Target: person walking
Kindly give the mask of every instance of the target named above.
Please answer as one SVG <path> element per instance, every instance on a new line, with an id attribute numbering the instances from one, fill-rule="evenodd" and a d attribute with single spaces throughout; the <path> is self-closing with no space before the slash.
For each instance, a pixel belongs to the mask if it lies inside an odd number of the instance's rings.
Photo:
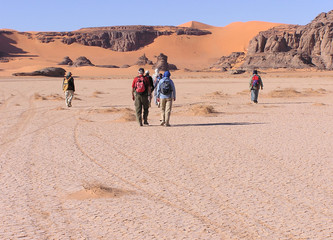
<path id="1" fill-rule="evenodd" d="M 258 103 L 258 101 L 259 89 L 263 90 L 263 83 L 261 78 L 258 74 L 258 71 L 256 70 L 255 69 L 249 83 L 249 87 L 251 92 L 251 101 L 255 102 L 253 103 Z"/>
<path id="2" fill-rule="evenodd" d="M 154 82 L 154 89 L 155 87 L 154 91 L 154 95 L 155 103 L 158 107 L 160 106 L 158 101 L 157 100 L 157 88 L 159 81 L 163 78 L 163 74 L 161 73 L 159 73 Z"/>
<path id="3" fill-rule="evenodd" d="M 150 74 L 149 70 L 146 70 L 145 73 L 145 77 L 148 78 L 150 86 L 151 86 L 151 94 L 154 90 L 154 86 L 153 79 L 149 74 Z M 151 106 L 152 94 L 151 97 L 149 99 L 150 106 Z"/>
<path id="4" fill-rule="evenodd" d="M 71 72 L 69 72 L 66 74 L 65 75 L 62 86 L 65 94 L 65 102 L 67 107 L 72 107 L 72 100 L 74 96 L 75 88 L 74 79 Z"/>
<path id="5" fill-rule="evenodd" d="M 157 88 L 157 100 L 160 104 L 161 112 L 161 116 L 160 125 L 163 126 L 169 127 L 170 125 L 170 118 L 172 107 L 173 100 L 174 101 L 176 101 L 176 91 L 174 83 L 170 78 L 171 75 L 169 71 L 166 71 L 163 76 L 163 77 L 159 82 Z"/>
<path id="6" fill-rule="evenodd" d="M 156 79 L 159 75 L 159 69 L 157 68 L 156 67 L 155 72 L 152 76 L 154 84 L 155 86 Z"/>
<path id="7" fill-rule="evenodd" d="M 139 76 L 135 77 L 132 83 L 132 99 L 134 102 L 136 114 L 136 118 L 140 126 L 143 126 L 142 122 L 142 118 L 143 118 L 143 122 L 145 125 L 149 125 L 148 120 L 149 107 L 151 98 L 151 86 L 148 78 L 144 76 L 144 70 L 145 69 L 141 68 L 138 70 Z M 142 114 L 142 107 L 143 109 L 143 117 Z"/>

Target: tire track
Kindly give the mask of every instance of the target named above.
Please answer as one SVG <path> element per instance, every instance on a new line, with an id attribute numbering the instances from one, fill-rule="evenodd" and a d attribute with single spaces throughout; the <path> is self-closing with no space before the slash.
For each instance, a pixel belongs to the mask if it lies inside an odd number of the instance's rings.
<path id="1" fill-rule="evenodd" d="M 285 197 L 271 193 L 260 188 L 255 188 L 250 185 L 246 185 L 240 181 L 236 182 L 235 179 L 228 180 L 228 184 L 232 184 L 235 189 L 239 189 L 239 186 L 241 186 L 245 189 L 250 189 L 256 191 L 258 191 L 267 196 L 271 199 L 278 199 L 282 202 L 288 203 L 292 206 L 298 206 L 301 204 L 311 211 L 316 214 L 321 214 L 328 217 L 332 216 L 321 211 L 318 211 L 311 206 L 307 205 L 308 204 L 293 201 Z M 214 189 L 214 192 L 218 194 L 218 199 L 225 199 L 223 205 L 226 205 L 231 209 L 238 215 L 242 216 L 245 219 L 252 220 L 252 218 L 247 214 L 238 209 L 233 207 L 229 204 L 227 204 L 228 199 L 223 196 L 218 189 L 211 184 L 211 178 L 207 177 L 208 173 L 206 172 L 203 176 L 205 179 L 204 183 Z M 286 233 L 281 231 L 277 228 L 264 222 L 259 219 L 254 219 L 253 221 L 267 229 L 284 237 L 290 239 L 298 239 L 298 236 L 291 233 Z M 170 146 L 169 141 L 165 141 L 165 144 L 169 146 L 170 149 L 174 149 L 176 148 L 175 152 L 182 153 L 187 156 L 188 159 L 192 159 L 194 157 L 188 154 L 181 151 L 180 146 Z M 204 169 L 195 167 L 195 164 L 189 165 L 185 160 L 184 165 L 189 168 L 195 170 L 198 174 L 206 170 Z M 266 155 L 261 155 L 261 153 L 253 147 L 248 145 L 246 150 L 242 150 L 246 152 L 249 150 L 253 150 L 256 153 L 262 157 Z M 240 142 L 233 137 L 232 137 L 227 140 L 232 142 L 231 145 L 236 146 Z M 282 170 L 281 166 L 276 163 L 274 167 L 278 167 L 281 172 Z M 163 138 L 165 139 L 169 137 L 168 135 L 164 134 Z M 265 159 L 265 158 L 258 158 L 261 159 Z M 271 158 L 266 158 L 267 160 Z"/>
<path id="2" fill-rule="evenodd" d="M 69 116 L 49 119 L 51 121 L 47 121 L 35 130 L 29 132 L 25 131 L 32 124 L 37 125 L 38 123 L 36 108 L 32 97 L 27 97 L 21 94 L 22 98 L 27 100 L 28 104 L 28 108 L 21 113 L 18 120 L 5 134 L 6 138 L 0 145 L 1 152 L 15 145 L 17 140 L 30 135 L 30 142 L 29 147 L 22 149 L 22 151 L 28 151 L 25 157 L 23 171 L 14 175 L 19 179 L 19 182 L 25 182 L 25 185 L 17 187 L 22 191 L 24 191 L 25 198 L 24 203 L 28 206 L 24 209 L 29 213 L 29 218 L 23 220 L 24 226 L 26 221 L 31 221 L 28 223 L 29 227 L 25 226 L 22 228 L 29 229 L 24 231 L 22 236 L 35 238 L 52 239 L 56 239 L 59 237 L 54 237 L 50 230 L 54 225 L 59 231 L 60 225 L 50 219 L 50 213 L 43 211 L 47 202 L 45 200 L 45 196 L 41 190 L 40 184 L 45 181 L 39 169 L 34 168 L 35 164 L 39 164 L 35 162 L 36 155 L 39 161 L 44 158 L 38 154 L 40 146 L 38 140 L 39 136 L 46 133 L 51 136 L 49 127 L 75 117 L 79 113 L 75 113 Z M 58 215 L 62 216 L 65 221 L 65 226 L 70 226 L 71 221 L 69 216 L 64 209 L 62 203 L 60 206 L 54 209 L 58 211 Z M 42 120 L 49 108 L 44 108 L 46 110 L 39 112 Z M 74 235 L 73 229 L 66 229 L 65 233 Z M 11 204 L 14 206 L 22 200 L 19 198 Z M 18 171 L 14 166 L 8 166 L 9 170 Z M 17 226 L 13 233 L 19 231 Z M 9 162 L 5 164 L 10 165 L 15 163 Z M 25 186 L 28 190 L 20 189 Z M 45 159 L 45 163 L 49 161 L 49 159 Z"/>
<path id="3" fill-rule="evenodd" d="M 80 123 L 78 122 L 76 126 L 74 131 L 75 137 L 75 143 L 77 147 L 82 153 L 84 155 L 98 166 L 109 174 L 118 179 L 127 185 L 139 191 L 145 195 L 149 199 L 155 201 L 161 202 L 170 207 L 176 209 L 189 215 L 199 220 L 204 224 L 210 226 L 214 232 L 215 232 L 225 239 L 229 239 L 233 238 L 225 233 L 220 230 L 224 227 L 217 222 L 213 221 L 207 217 L 193 210 L 190 207 L 186 208 L 182 205 L 188 205 L 183 200 L 177 199 L 184 204 L 179 205 L 168 199 L 168 198 L 150 191 L 131 181 L 124 178 L 118 174 L 110 170 L 106 167 L 99 161 L 90 155 L 79 143 L 78 130 Z M 143 171 L 147 173 L 147 169 Z"/>
<path id="4" fill-rule="evenodd" d="M 60 233 L 64 237 L 68 238 L 73 239 L 73 236 L 78 236 L 80 229 L 73 229 L 71 226 L 72 219 L 68 212 L 65 209 L 64 205 L 64 201 L 59 199 L 59 201 L 56 207 L 52 209 L 50 214 L 55 215 L 54 212 L 56 212 L 56 216 L 60 216 L 61 222 L 54 222 L 43 209 L 48 208 L 45 203 L 44 196 L 43 194 L 40 196 L 32 194 L 34 195 L 30 195 L 31 203 L 31 208 L 32 216 L 35 216 L 36 225 L 46 233 L 48 233 L 47 239 L 57 239 Z M 33 187 L 35 193 L 39 193 L 40 189 L 39 184 L 45 181 L 42 175 L 40 175 L 40 169 L 36 168 L 34 171 L 31 167 L 29 170 L 29 178 L 32 179 Z M 44 159 L 46 163 L 51 160 L 36 153 L 39 151 L 34 151 L 34 149 L 38 150 L 38 141 L 34 141 L 35 144 L 32 147 L 31 156 L 32 160 L 36 155 L 40 161 Z M 43 131 L 38 131 L 35 137 L 37 140 L 38 135 L 47 134 L 51 139 L 53 134 L 49 128 L 50 124 L 46 124 L 42 127 Z M 63 119 L 54 121 L 54 119 L 51 119 L 55 122 L 52 124 L 63 123 Z M 79 114 L 74 114 L 70 118 L 66 117 L 67 120 L 78 115 Z M 64 225 L 66 227 L 64 230 Z M 53 231 L 50 229 L 54 229 Z"/>

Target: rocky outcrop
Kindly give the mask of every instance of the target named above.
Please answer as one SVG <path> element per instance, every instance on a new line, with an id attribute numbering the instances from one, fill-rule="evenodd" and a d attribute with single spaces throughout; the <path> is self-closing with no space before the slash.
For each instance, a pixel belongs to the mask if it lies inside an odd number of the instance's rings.
<path id="1" fill-rule="evenodd" d="M 198 35 L 196 36 L 211 34 L 209 31 L 183 27 L 175 27 L 171 26 L 167 27 L 139 26 L 116 26 L 114 27 L 86 28 L 71 32 L 41 32 L 37 34 L 36 38 L 40 41 L 44 43 L 52 42 L 56 39 L 61 39 L 62 43 L 68 44 L 77 43 L 89 46 L 96 46 L 122 52 L 137 50 L 153 42 L 158 36 L 175 34 L 180 35 Z"/>
<path id="2" fill-rule="evenodd" d="M 218 62 L 210 66 L 210 70 L 216 70 L 224 72 L 232 69 L 236 64 L 240 63 L 244 60 L 245 56 L 245 53 L 243 52 L 234 52 L 227 56 L 222 56 L 218 61 Z"/>
<path id="3" fill-rule="evenodd" d="M 61 68 L 52 67 L 48 67 L 37 71 L 29 72 L 25 72 L 15 73 L 12 75 L 17 76 L 39 76 L 56 77 L 63 77 L 65 74 L 65 69 Z"/>
<path id="4" fill-rule="evenodd" d="M 161 71 L 173 70 L 177 70 L 177 69 L 176 65 L 172 64 L 169 64 L 167 61 L 168 57 L 162 53 L 159 54 L 161 55 L 157 56 L 157 61 L 153 66 L 154 69 L 158 68 Z"/>
<path id="5" fill-rule="evenodd" d="M 127 64 L 124 65 L 123 65 L 119 68 L 129 68 L 131 66 Z"/>
<path id="6" fill-rule="evenodd" d="M 119 66 L 113 65 L 95 65 L 96 67 L 107 68 L 119 68 Z"/>
<path id="7" fill-rule="evenodd" d="M 193 35 L 198 36 L 210 34 L 210 32 L 205 30 L 201 30 L 193 28 L 180 28 L 176 30 L 176 34 L 179 35 Z"/>
<path id="8" fill-rule="evenodd" d="M 293 25 L 289 25 L 282 27 L 277 27 L 260 33 L 249 42 L 248 53 L 242 66 L 244 68 L 304 68 L 315 67 L 319 69 L 333 70 L 333 11 L 326 13 L 322 13 L 315 18 L 312 22 L 304 26 Z"/>
<path id="9" fill-rule="evenodd" d="M 145 54 L 141 56 L 136 63 L 136 65 L 143 66 L 147 64 L 149 65 L 153 65 L 152 61 L 151 61 L 147 58 Z"/>
<path id="10" fill-rule="evenodd" d="M 67 56 L 65 57 L 64 58 L 60 63 L 57 64 L 60 65 L 69 65 L 69 66 L 73 65 L 73 61 Z"/>
<path id="11" fill-rule="evenodd" d="M 78 58 L 77 58 L 73 64 L 74 67 L 91 66 L 94 66 L 94 64 L 92 64 L 90 60 L 83 56 L 82 56 Z"/>

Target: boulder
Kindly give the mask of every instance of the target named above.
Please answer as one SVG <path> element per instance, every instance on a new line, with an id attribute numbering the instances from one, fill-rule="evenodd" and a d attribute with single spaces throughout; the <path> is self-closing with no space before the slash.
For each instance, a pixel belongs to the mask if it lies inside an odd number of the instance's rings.
<path id="1" fill-rule="evenodd" d="M 89 66 L 94 66 L 94 64 L 92 64 L 90 60 L 83 56 L 79 56 L 81 57 L 77 58 L 73 64 L 74 67 Z"/>
<path id="2" fill-rule="evenodd" d="M 69 65 L 69 66 L 73 65 L 73 61 L 67 56 L 65 57 L 64 58 L 60 63 L 57 64 L 60 65 Z"/>
<path id="3" fill-rule="evenodd" d="M 234 52 L 227 56 L 223 56 L 214 64 L 210 66 L 210 69 L 213 70 L 218 70 L 224 72 L 230 70 L 237 64 L 238 64 L 243 61 L 245 57 L 245 53 L 243 52 Z"/>
<path id="4" fill-rule="evenodd" d="M 119 66 L 113 65 L 95 65 L 96 67 L 107 68 L 119 68 Z"/>
<path id="5" fill-rule="evenodd" d="M 31 72 L 27 72 L 15 73 L 12 75 L 17 76 L 39 76 L 56 77 L 63 77 L 65 74 L 66 70 L 62 68 L 50 67 L 35 71 Z"/>
<path id="6" fill-rule="evenodd" d="M 167 60 L 168 58 L 167 56 L 162 53 L 161 52 L 159 56 L 157 56 L 157 62 L 153 65 L 153 69 L 159 68 L 158 69 L 161 71 L 173 70 L 177 70 L 177 69 L 176 65 L 172 64 L 169 64 Z"/>
<path id="7" fill-rule="evenodd" d="M 152 61 L 151 61 L 147 58 L 145 54 L 143 54 L 140 58 L 139 56 L 138 62 L 137 60 L 136 65 L 143 66 L 147 64 L 149 65 L 153 65 Z"/>
<path id="8" fill-rule="evenodd" d="M 119 68 L 129 68 L 131 66 L 127 64 L 124 65 L 123 65 Z"/>

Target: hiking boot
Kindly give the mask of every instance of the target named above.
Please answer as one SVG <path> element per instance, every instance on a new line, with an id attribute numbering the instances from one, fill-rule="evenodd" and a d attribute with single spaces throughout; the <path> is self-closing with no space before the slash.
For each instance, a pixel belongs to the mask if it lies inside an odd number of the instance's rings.
<path id="1" fill-rule="evenodd" d="M 172 126 L 169 124 L 164 125 L 167 127 L 168 127 Z"/>
<path id="2" fill-rule="evenodd" d="M 164 124 L 166 123 L 161 121 L 160 125 L 162 126 L 166 125 Z"/>
<path id="3" fill-rule="evenodd" d="M 146 125 L 148 125 L 150 124 L 146 121 L 144 121 L 145 126 Z"/>

